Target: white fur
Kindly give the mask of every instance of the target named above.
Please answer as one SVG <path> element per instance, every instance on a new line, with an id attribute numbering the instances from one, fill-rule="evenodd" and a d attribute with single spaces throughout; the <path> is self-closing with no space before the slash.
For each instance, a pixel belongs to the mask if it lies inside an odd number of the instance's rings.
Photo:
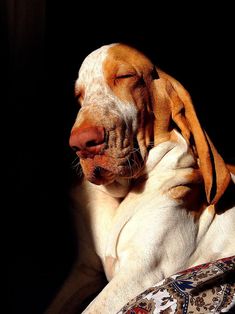
<path id="1" fill-rule="evenodd" d="M 121 117 L 129 128 L 130 126 L 135 133 L 137 126 L 137 111 L 135 105 L 132 103 L 128 103 L 120 100 L 112 91 L 106 83 L 104 78 L 103 63 L 108 53 L 108 51 L 114 44 L 111 45 L 106 45 L 94 51 L 86 57 L 81 66 L 79 72 L 79 76 L 76 82 L 75 86 L 75 90 L 85 86 L 85 95 L 82 105 L 81 111 L 86 110 L 90 110 L 91 112 L 100 111 L 106 112 L 107 110 L 115 116 Z M 82 115 L 78 115 L 76 123 L 80 123 L 79 117 Z"/>

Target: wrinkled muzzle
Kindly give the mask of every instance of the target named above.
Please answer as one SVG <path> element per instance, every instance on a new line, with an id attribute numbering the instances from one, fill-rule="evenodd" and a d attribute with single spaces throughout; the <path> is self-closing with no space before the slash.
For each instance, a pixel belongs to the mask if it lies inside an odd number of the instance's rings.
<path id="1" fill-rule="evenodd" d="M 81 166 L 86 179 L 95 184 L 109 184 L 120 178 L 132 178 L 136 177 L 143 167 L 145 157 L 141 155 L 139 144 L 137 138 L 137 113 L 135 107 L 129 108 L 130 104 L 126 104 L 126 110 L 121 110 L 112 103 L 105 105 L 85 105 L 81 108 L 71 132 L 69 143 L 72 148 L 80 159 Z M 132 113 L 128 114 L 128 109 Z"/>

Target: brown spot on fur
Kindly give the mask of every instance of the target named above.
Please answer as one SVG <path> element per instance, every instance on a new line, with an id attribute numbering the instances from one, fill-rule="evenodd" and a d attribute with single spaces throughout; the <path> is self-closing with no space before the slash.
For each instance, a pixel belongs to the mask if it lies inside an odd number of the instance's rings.
<path id="1" fill-rule="evenodd" d="M 186 208 L 192 215 L 196 217 L 200 215 L 203 209 L 207 207 L 205 200 L 203 196 L 203 191 L 201 187 L 201 185 L 187 184 L 189 185 L 181 185 L 171 188 L 169 192 L 170 197 L 176 200 L 183 202 Z"/>
<path id="2" fill-rule="evenodd" d="M 214 213 L 215 209 L 215 205 L 210 205 L 206 207 L 208 212 L 210 212 Z"/>
<path id="3" fill-rule="evenodd" d="M 169 191 L 169 195 L 174 199 L 180 199 L 185 198 L 187 194 L 191 191 L 191 188 L 188 186 L 183 186 L 179 185 L 181 186 L 177 186 L 173 188 Z"/>
<path id="4" fill-rule="evenodd" d="M 169 196 L 174 199 L 176 200 L 184 203 L 184 205 L 188 211 L 192 215 L 197 219 L 198 219 L 203 211 L 207 206 L 206 198 L 205 195 L 203 187 L 203 180 L 199 169 L 195 169 L 191 174 L 186 176 L 188 183 L 184 185 L 179 185 L 174 187 L 169 190 Z"/>

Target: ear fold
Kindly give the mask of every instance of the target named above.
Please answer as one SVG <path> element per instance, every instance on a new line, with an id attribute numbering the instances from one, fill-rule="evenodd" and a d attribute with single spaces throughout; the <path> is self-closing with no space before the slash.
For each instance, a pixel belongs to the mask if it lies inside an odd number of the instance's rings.
<path id="1" fill-rule="evenodd" d="M 154 81 L 153 94 L 153 109 L 156 119 L 154 129 L 154 135 L 156 139 L 155 144 L 168 139 L 170 135 L 171 121 L 175 123 L 188 143 L 195 147 L 199 160 L 199 165 L 204 181 L 206 195 L 208 203 L 213 204 L 217 203 L 227 187 L 231 179 L 230 174 L 222 158 L 217 151 L 209 138 L 202 128 L 198 120 L 190 95 L 180 83 L 165 73 L 158 70 L 160 79 Z"/>

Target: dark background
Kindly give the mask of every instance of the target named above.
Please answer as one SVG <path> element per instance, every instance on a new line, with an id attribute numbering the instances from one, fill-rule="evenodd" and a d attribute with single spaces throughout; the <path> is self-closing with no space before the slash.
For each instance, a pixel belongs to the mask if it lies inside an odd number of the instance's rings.
<path id="1" fill-rule="evenodd" d="M 81 61 L 88 53 L 104 44 L 123 41 L 134 45 L 150 55 L 156 64 L 179 80 L 191 93 L 200 120 L 218 149 L 227 162 L 235 162 L 235 154 L 232 146 L 234 125 L 232 120 L 234 72 L 234 23 L 232 19 L 232 9 L 220 3 L 207 8 L 194 2 L 185 6 L 178 3 L 174 6 L 168 1 L 164 7 L 158 2 L 130 2 L 127 9 L 127 3 L 111 2 L 106 5 L 89 3 L 81 5 L 80 1 L 21 0 L 7 0 L 1 7 L 3 27 L 1 50 L 3 65 L 7 65 L 7 75 L 4 79 L 4 91 L 7 95 L 7 116 L 1 116 L 6 140 L 7 163 L 2 166 L 7 169 L 9 179 L 6 210 L 9 217 L 6 237 L 8 250 L 8 291 L 9 301 L 7 313 L 37 314 L 43 312 L 67 274 L 75 256 L 75 246 L 68 194 L 74 175 L 72 164 L 74 157 L 68 146 L 69 133 L 76 114 L 76 107 L 73 97 L 73 87 Z"/>

